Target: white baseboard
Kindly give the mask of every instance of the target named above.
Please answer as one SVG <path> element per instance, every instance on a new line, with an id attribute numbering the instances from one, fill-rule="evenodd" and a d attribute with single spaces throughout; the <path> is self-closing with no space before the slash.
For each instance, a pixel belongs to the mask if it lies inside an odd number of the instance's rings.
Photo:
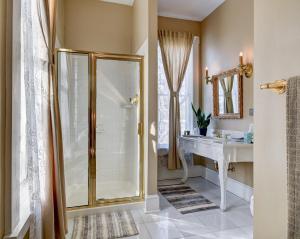
<path id="1" fill-rule="evenodd" d="M 160 197 L 156 194 L 154 195 L 146 195 L 145 198 L 145 207 L 144 212 L 147 213 L 152 213 L 160 211 L 159 198 Z"/>
<path id="2" fill-rule="evenodd" d="M 228 178 L 227 185 L 227 191 L 228 191 L 249 202 L 250 202 L 250 199 L 253 194 L 253 188 L 238 181 L 230 178 Z M 203 177 L 207 180 L 219 186 L 219 178 L 218 173 L 210 169 L 201 166 L 199 166 L 203 168 L 204 175 L 203 173 L 202 177 Z"/>

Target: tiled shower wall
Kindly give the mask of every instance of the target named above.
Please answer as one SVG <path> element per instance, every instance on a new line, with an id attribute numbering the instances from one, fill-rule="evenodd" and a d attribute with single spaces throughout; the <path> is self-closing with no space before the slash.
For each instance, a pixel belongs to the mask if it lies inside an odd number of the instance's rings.
<path id="1" fill-rule="evenodd" d="M 97 65 L 97 124 L 96 139 L 97 145 L 96 149 L 97 161 L 97 183 L 100 185 L 109 185 L 111 190 L 118 190 L 120 194 L 116 197 L 130 196 L 127 193 L 135 195 L 138 190 L 138 131 L 137 133 L 138 107 L 135 105 L 131 105 L 129 99 L 137 94 L 138 90 L 139 70 L 138 63 L 132 62 L 105 60 L 98 60 Z M 97 197 L 103 198 L 103 187 L 97 187 Z M 131 192 L 122 192 L 122 188 L 126 187 L 124 183 L 128 185 L 127 189 Z"/>

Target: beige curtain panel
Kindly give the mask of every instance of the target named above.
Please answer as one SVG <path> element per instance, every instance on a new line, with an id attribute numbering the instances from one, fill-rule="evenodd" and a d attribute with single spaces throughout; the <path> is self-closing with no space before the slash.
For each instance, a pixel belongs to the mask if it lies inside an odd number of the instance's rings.
<path id="1" fill-rule="evenodd" d="M 178 138 L 181 132 L 180 125 L 180 113 L 179 94 L 183 81 L 187 67 L 190 54 L 193 42 L 193 36 L 191 33 L 179 32 L 174 32 L 166 30 L 159 30 L 158 35 L 161 52 L 164 68 L 165 73 L 170 93 L 169 125 L 169 146 L 168 165 L 168 169 L 174 170 L 180 168 L 180 164 L 177 143 Z"/>
<path id="2" fill-rule="evenodd" d="M 224 78 L 221 79 L 220 82 L 221 85 L 224 93 L 224 109 L 225 113 L 234 113 L 233 103 L 232 94 L 233 84 L 234 80 L 234 76 L 231 76 L 226 78 L 226 83 Z"/>
<path id="3" fill-rule="evenodd" d="M 45 8 L 47 26 L 43 30 L 49 53 L 49 90 L 50 88 L 49 97 L 49 125 L 50 133 L 49 142 L 50 146 L 49 155 L 49 171 L 46 180 L 47 184 L 46 195 L 47 201 L 46 199 L 43 208 L 43 221 L 42 225 L 43 231 L 43 238 L 48 239 L 57 239 L 64 238 L 67 231 L 66 202 L 65 194 L 64 171 L 61 126 L 57 90 L 57 84 L 54 63 L 54 56 L 56 37 L 56 11 L 57 5 L 56 0 L 42 0 Z M 53 97 L 51 94 L 53 91 Z"/>

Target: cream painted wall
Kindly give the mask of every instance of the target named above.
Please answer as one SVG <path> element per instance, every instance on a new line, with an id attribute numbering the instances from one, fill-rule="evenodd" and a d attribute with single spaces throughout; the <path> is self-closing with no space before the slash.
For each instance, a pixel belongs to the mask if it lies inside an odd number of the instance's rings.
<path id="1" fill-rule="evenodd" d="M 65 20 L 64 18 L 65 30 L 64 34 L 65 36 L 65 48 L 84 50 L 100 51 L 104 52 L 128 54 L 131 53 L 132 37 L 132 7 L 118 4 L 108 3 L 97 0 L 65 0 L 64 8 Z"/>
<path id="2" fill-rule="evenodd" d="M 143 55 L 145 59 L 144 60 L 144 84 L 145 94 L 144 99 L 145 111 L 144 142 L 145 178 L 145 190 L 146 196 L 157 195 L 157 0 L 140 0 L 135 2 L 133 8 L 133 36 L 132 45 L 133 53 L 136 54 Z"/>
<path id="3" fill-rule="evenodd" d="M 239 62 L 239 52 L 243 51 L 245 55 L 245 61 L 249 62 L 253 62 L 254 28 L 254 17 L 253 0 L 227 0 L 201 23 L 201 36 L 200 45 L 202 73 L 207 65 L 209 69 L 209 74 L 217 74 L 223 71 L 236 67 Z M 253 117 L 249 115 L 249 108 L 253 108 L 253 79 L 244 78 L 243 82 L 244 118 L 240 120 L 213 120 L 211 127 L 228 130 L 247 131 L 250 123 L 253 123 Z M 228 173 L 229 177 L 252 187 L 253 187 L 253 163 L 242 163 L 234 165 L 236 171 Z M 202 105 L 205 112 L 213 112 L 213 99 L 212 84 L 207 85 L 202 80 Z M 214 164 L 209 160 L 205 160 L 196 158 L 196 162 L 214 170 Z"/>
<path id="4" fill-rule="evenodd" d="M 64 0 L 58 0 L 57 3 L 57 10 L 56 27 L 57 43 L 56 41 L 57 47 L 63 47 L 64 45 L 65 40 L 64 31 L 65 30 L 64 27 L 65 26 L 64 21 L 65 21 L 64 16 Z"/>
<path id="5" fill-rule="evenodd" d="M 0 56 L 0 87 L 1 91 L 0 96 L 0 132 L 1 141 L 0 148 L 0 237 L 1 239 L 4 233 L 4 142 L 4 131 L 5 127 L 4 126 L 5 116 L 4 111 L 5 113 L 5 82 L 4 84 L 5 78 L 5 26 L 6 18 L 5 14 L 6 6 L 6 0 L 0 0 Z"/>
<path id="6" fill-rule="evenodd" d="M 133 31 L 132 38 L 132 52 L 133 54 L 137 52 L 148 38 L 148 24 L 149 20 L 147 10 L 148 12 L 148 0 L 141 0 L 137 1 L 134 1 L 133 9 L 132 26 L 132 33 Z"/>
<path id="7" fill-rule="evenodd" d="M 279 95 L 270 91 L 263 91 L 259 89 L 259 84 L 293 76 L 300 74 L 300 69 L 299 65 L 300 59 L 300 29 L 299 25 L 300 19 L 300 0 L 254 0 L 254 7 L 255 64 L 254 89 L 254 100 L 255 114 L 254 118 L 255 128 L 254 169 L 254 194 L 255 199 L 254 218 L 254 238 L 259 239 L 263 238 L 268 239 L 283 239 L 287 238 L 287 163 L 286 140 L 286 99 L 285 95 Z"/>
<path id="8" fill-rule="evenodd" d="M 201 23 L 201 44 L 202 66 L 202 73 L 206 66 L 208 66 L 210 74 L 217 74 L 223 71 L 236 67 L 239 62 L 239 52 L 243 51 L 245 56 L 245 61 L 249 62 L 253 62 L 253 41 L 254 37 L 253 16 L 253 0 L 246 0 L 242 1 L 238 0 L 227 0 Z M 243 85 L 244 83 L 244 118 L 240 120 L 215 120 L 216 127 L 221 129 L 247 131 L 250 123 L 253 123 L 253 117 L 249 115 L 249 108 L 253 108 L 253 79 L 244 78 Z M 204 81 L 202 82 L 203 92 L 202 100 L 203 102 L 203 107 L 206 112 L 213 112 L 212 88 L 212 84 L 206 85 Z"/>
<path id="9" fill-rule="evenodd" d="M 148 76 L 148 128 L 149 135 L 148 142 L 148 172 L 149 170 L 148 177 L 149 182 L 148 189 L 148 193 L 151 194 L 157 193 L 157 137 L 158 129 L 157 122 L 158 114 L 157 116 L 158 102 L 158 97 L 157 93 L 158 91 L 157 87 L 158 82 L 157 80 L 158 76 L 157 67 L 157 46 L 158 42 L 157 29 L 157 0 L 148 0 L 148 12 L 149 16 L 148 29 Z"/>

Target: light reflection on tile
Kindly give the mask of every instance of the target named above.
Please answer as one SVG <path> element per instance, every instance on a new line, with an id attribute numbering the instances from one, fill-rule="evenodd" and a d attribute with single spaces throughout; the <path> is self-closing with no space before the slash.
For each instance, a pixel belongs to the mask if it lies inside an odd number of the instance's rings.
<path id="1" fill-rule="evenodd" d="M 151 236 L 151 238 L 155 238 L 160 239 L 158 238 L 165 239 L 173 239 L 182 238 L 183 236 L 182 234 L 171 220 L 168 220 L 159 222 L 146 223 L 146 226 Z"/>

